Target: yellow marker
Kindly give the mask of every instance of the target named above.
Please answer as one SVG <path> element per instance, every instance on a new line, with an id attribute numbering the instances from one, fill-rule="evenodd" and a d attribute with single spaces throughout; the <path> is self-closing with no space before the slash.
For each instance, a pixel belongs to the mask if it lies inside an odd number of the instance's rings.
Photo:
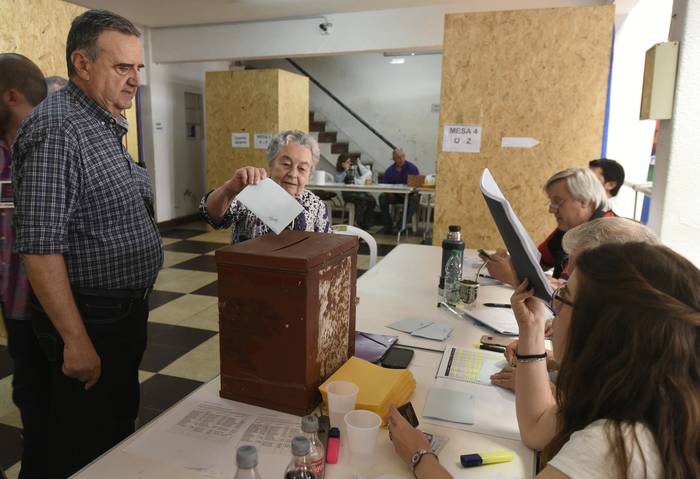
<path id="1" fill-rule="evenodd" d="M 468 454 L 460 456 L 460 461 L 463 467 L 475 467 L 483 465 L 510 462 L 513 460 L 513 451 L 501 450 L 499 451 L 494 451 L 482 453 Z"/>

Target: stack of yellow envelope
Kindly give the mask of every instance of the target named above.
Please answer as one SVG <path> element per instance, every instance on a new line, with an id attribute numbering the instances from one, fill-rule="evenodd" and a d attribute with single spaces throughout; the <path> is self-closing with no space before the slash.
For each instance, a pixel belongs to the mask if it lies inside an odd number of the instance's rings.
<path id="1" fill-rule="evenodd" d="M 390 369 L 381 367 L 356 357 L 352 357 L 326 380 L 319 388 L 322 395 L 324 412 L 327 413 L 328 409 L 326 385 L 334 381 L 346 381 L 354 383 L 359 387 L 355 408 L 373 411 L 381 417 L 384 425 L 390 405 L 403 405 L 409 400 L 416 386 L 416 382 L 411 372 L 405 369 Z"/>

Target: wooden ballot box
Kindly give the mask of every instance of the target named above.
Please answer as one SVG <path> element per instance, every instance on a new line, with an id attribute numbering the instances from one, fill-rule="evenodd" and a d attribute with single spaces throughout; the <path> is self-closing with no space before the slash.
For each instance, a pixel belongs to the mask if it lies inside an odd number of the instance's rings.
<path id="1" fill-rule="evenodd" d="M 320 402 L 319 385 L 354 354 L 356 271 L 358 239 L 351 236 L 285 230 L 279 235 L 268 235 L 220 249 L 216 253 L 219 305 L 221 386 L 220 395 L 226 398 L 299 415 L 309 414 Z"/>

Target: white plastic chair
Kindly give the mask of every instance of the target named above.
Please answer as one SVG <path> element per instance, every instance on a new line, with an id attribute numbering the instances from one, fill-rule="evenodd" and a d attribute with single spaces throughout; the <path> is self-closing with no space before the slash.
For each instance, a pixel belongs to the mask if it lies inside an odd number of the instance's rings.
<path id="1" fill-rule="evenodd" d="M 367 243 L 370 252 L 369 265 L 369 270 L 376 264 L 377 258 L 377 253 L 378 249 L 376 240 L 366 231 L 357 227 L 349 225 L 334 225 L 332 228 L 333 232 L 337 234 L 351 235 L 356 236 L 363 240 Z"/>

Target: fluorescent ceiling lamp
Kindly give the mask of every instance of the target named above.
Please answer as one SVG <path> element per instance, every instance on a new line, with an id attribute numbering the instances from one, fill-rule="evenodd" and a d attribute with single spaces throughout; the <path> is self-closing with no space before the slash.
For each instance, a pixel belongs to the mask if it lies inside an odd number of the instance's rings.
<path id="1" fill-rule="evenodd" d="M 405 63 L 405 59 L 400 57 L 395 57 L 397 58 L 393 58 L 390 60 L 390 64 L 403 64 Z"/>
<path id="2" fill-rule="evenodd" d="M 437 50 L 432 50 L 430 51 L 407 51 L 387 52 L 383 52 L 383 57 L 401 57 L 411 56 L 434 55 L 441 55 L 443 51 Z"/>

